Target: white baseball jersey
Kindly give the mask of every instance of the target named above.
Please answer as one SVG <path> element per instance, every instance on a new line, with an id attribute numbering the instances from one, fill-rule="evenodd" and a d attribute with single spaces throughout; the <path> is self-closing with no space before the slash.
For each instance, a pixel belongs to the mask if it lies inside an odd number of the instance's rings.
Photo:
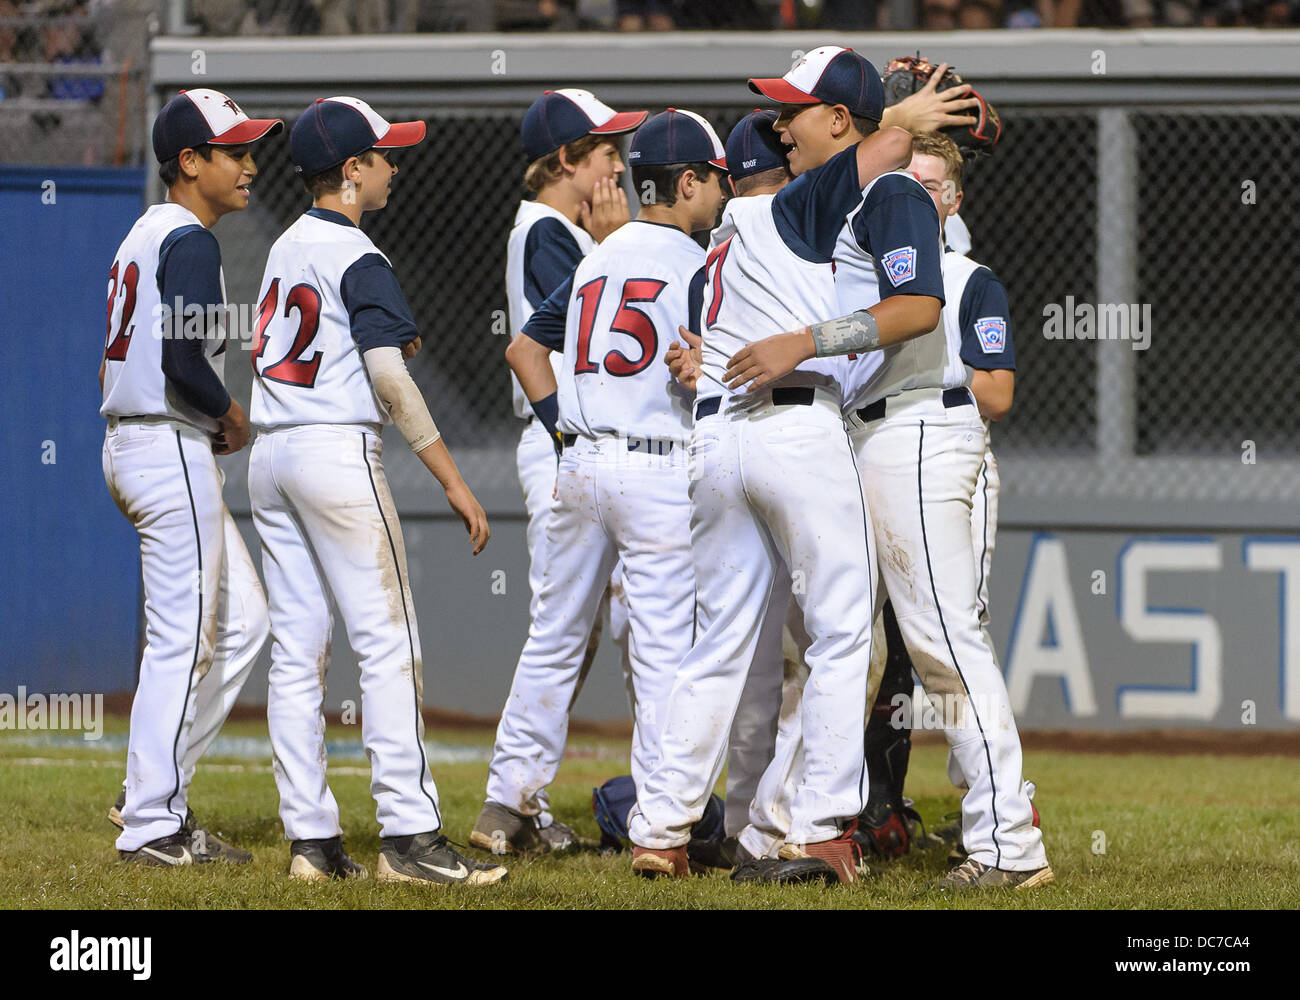
<path id="1" fill-rule="evenodd" d="M 169 235 L 180 229 L 203 228 L 198 218 L 184 207 L 169 202 L 151 206 L 134 225 L 116 253 L 108 284 L 109 301 L 102 416 L 153 416 L 174 419 L 211 434 L 219 428 L 217 422 L 188 404 L 167 381 L 162 366 L 164 319 L 159 270 L 161 248 Z M 204 346 L 204 355 L 219 379 L 223 379 L 226 343 L 223 335 L 209 338 Z M 224 274 L 220 287 L 224 302 Z"/>
<path id="2" fill-rule="evenodd" d="M 518 335 L 531 315 L 572 270 L 578 261 L 597 246 L 591 235 L 554 208 L 537 202 L 524 200 L 520 203 L 508 241 L 506 276 L 506 288 L 511 339 Z M 532 411 L 517 378 L 510 373 L 514 414 L 522 419 L 532 416 Z M 561 365 L 560 355 L 552 354 L 551 361 L 558 383 Z"/>
<path id="3" fill-rule="evenodd" d="M 962 387 L 970 378 L 960 358 L 961 340 L 945 336 L 942 320 L 932 332 L 891 347 L 844 360 L 844 409 L 855 409 L 906 389 Z M 872 208 L 872 191 L 886 178 L 904 178 L 888 182 L 894 187 L 914 185 L 917 192 L 929 197 L 922 185 L 909 172 L 901 171 L 876 178 L 863 190 L 863 201 L 849 218 L 836 243 L 836 282 L 841 307 L 839 315 L 876 305 L 891 292 L 906 294 L 934 294 L 937 289 L 907 287 L 915 280 L 917 248 L 910 244 L 882 252 L 879 263 L 871 248 L 862 244 L 863 228 L 854 224 L 855 216 Z M 916 239 L 930 239 L 943 255 L 943 238 L 937 229 L 933 234 L 916 235 Z"/>
<path id="4" fill-rule="evenodd" d="M 1015 369 L 1014 351 L 1011 337 L 1009 305 L 1004 287 L 987 267 L 958 252 L 950 250 L 943 256 L 945 297 L 942 319 L 947 344 L 956 343 L 959 360 L 969 368 L 984 370 Z"/>
<path id="5" fill-rule="evenodd" d="M 678 338 L 678 327 L 689 314 L 690 287 L 705 260 L 705 252 L 685 233 L 676 227 L 639 220 L 620 228 L 584 259 L 574 273 L 566 321 L 562 370 L 558 379 L 559 429 L 589 437 L 611 434 L 654 439 L 685 440 L 691 427 L 690 406 L 693 399 L 671 376 L 663 360 L 669 343 Z"/>
<path id="6" fill-rule="evenodd" d="M 387 408 L 375 393 L 362 358 L 362 348 L 356 341 L 344 287 L 344 275 L 358 262 L 372 254 L 389 263 L 365 233 L 337 213 L 313 209 L 296 220 L 271 247 L 261 286 L 253 362 L 256 375 L 252 389 L 251 422 L 262 427 L 308 424 L 386 424 L 390 419 Z"/>
<path id="7" fill-rule="evenodd" d="M 808 260 L 796 253 L 781 235 L 773 214 L 774 194 L 729 199 L 720 224 L 712 233 L 707 258 L 706 279 L 699 328 L 703 337 L 701 379 L 696 389 L 700 396 L 729 395 L 746 391 L 728 389 L 722 379 L 729 358 L 744 347 L 770 335 L 796 329 L 814 319 L 829 319 L 837 315 L 838 303 L 833 270 L 829 263 Z M 812 359 L 771 385 L 776 386 L 825 386 L 838 391 L 838 365 L 830 359 Z"/>
<path id="8" fill-rule="evenodd" d="M 959 213 L 949 217 L 944 224 L 944 235 L 948 248 L 960 254 L 969 254 L 972 248 L 972 237 L 968 227 Z"/>

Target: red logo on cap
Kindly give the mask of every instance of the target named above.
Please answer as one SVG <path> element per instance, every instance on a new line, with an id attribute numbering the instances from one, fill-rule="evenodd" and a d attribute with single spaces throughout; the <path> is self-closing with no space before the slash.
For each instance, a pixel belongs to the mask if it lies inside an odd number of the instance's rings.
<path id="1" fill-rule="evenodd" d="M 228 98 L 223 103 L 222 101 L 223 106 L 227 107 L 234 113 L 241 116 L 243 113 L 237 104 L 232 99 Z"/>

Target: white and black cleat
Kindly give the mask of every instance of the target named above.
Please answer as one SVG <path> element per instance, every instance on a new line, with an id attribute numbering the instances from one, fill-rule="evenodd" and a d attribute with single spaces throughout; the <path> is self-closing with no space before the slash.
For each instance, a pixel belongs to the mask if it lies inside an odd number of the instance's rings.
<path id="1" fill-rule="evenodd" d="M 332 838 L 292 840 L 291 845 L 291 861 L 289 873 L 291 878 L 302 881 L 317 882 L 333 879 L 366 879 L 369 874 L 366 868 L 352 859 L 345 853 L 341 835 Z"/>
<path id="2" fill-rule="evenodd" d="M 192 865 L 195 861 L 189 849 L 189 835 L 179 832 L 149 842 L 134 851 L 119 850 L 119 857 L 123 862 L 154 867 L 180 867 Z"/>
<path id="3" fill-rule="evenodd" d="M 500 882 L 508 876 L 507 868 L 497 864 L 479 862 L 459 854 L 438 831 L 381 839 L 381 846 L 377 867 L 377 880 L 385 882 L 410 882 L 440 885 L 450 884 L 485 885 Z"/>

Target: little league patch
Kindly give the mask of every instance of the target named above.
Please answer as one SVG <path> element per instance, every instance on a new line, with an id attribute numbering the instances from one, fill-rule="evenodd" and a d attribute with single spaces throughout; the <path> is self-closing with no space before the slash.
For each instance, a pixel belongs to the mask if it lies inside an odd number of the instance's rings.
<path id="1" fill-rule="evenodd" d="M 889 252 L 882 256 L 881 261 L 892 285 L 897 287 L 906 282 L 912 280 L 915 275 L 916 249 L 910 245 Z"/>

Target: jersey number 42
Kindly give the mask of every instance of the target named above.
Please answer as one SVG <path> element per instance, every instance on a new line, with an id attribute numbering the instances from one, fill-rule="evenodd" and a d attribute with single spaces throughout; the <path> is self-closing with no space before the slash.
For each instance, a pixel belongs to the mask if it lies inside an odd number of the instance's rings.
<path id="1" fill-rule="evenodd" d="M 658 336 L 651 318 L 631 303 L 653 303 L 667 285 L 665 281 L 643 278 L 634 278 L 624 281 L 620 304 L 609 327 L 610 331 L 630 336 L 640 348 L 640 355 L 634 359 L 615 348 L 610 349 L 601 360 L 607 373 L 617 377 L 630 377 L 646 369 L 658 355 Z M 608 278 L 603 276 L 585 283 L 574 295 L 581 303 L 574 374 L 597 373 L 601 365 L 590 358 L 593 327 Z"/>
<path id="2" fill-rule="evenodd" d="M 318 290 L 305 282 L 292 287 L 285 297 L 283 318 L 288 319 L 294 308 L 298 311 L 299 321 L 292 345 L 280 360 L 267 366 L 259 372 L 261 377 L 286 384 L 310 388 L 314 386 L 321 361 L 322 351 L 315 351 L 308 359 L 303 357 L 316 335 L 320 317 L 321 299 Z M 272 282 L 259 306 L 255 347 L 252 360 L 255 373 L 268 341 L 266 329 L 278 312 L 280 280 L 277 276 Z"/>

